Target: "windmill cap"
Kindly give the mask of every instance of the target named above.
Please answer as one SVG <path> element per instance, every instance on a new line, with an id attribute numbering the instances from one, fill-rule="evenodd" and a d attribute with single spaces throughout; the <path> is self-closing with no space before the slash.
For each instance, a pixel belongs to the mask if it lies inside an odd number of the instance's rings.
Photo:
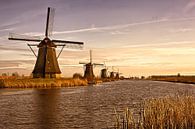
<path id="1" fill-rule="evenodd" d="M 50 39 L 46 37 L 47 38 L 44 38 L 38 46 L 39 47 L 47 46 L 50 47 L 56 47 L 56 46 Z"/>

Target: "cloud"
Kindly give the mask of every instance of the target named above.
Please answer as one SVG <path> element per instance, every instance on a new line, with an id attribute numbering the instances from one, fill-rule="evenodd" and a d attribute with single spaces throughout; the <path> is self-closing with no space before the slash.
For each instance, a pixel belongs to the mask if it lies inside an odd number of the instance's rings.
<path id="1" fill-rule="evenodd" d="M 129 48 L 144 47 L 153 47 L 168 46 L 175 45 L 186 44 L 184 45 L 188 44 L 192 44 L 195 42 L 193 41 L 173 41 L 175 42 L 171 42 L 157 43 L 144 44 L 132 45 L 128 45 L 120 47 L 122 48 Z"/>
<path id="2" fill-rule="evenodd" d="M 53 34 L 63 34 L 76 33 L 85 32 L 100 31 L 104 31 L 117 29 L 121 29 L 133 26 L 143 25 L 156 23 L 163 22 L 167 21 L 169 19 L 161 19 L 157 20 L 154 20 L 141 22 L 133 23 L 119 25 L 107 26 L 101 27 L 97 27 L 93 26 L 89 28 L 83 28 L 75 30 L 65 31 L 54 31 Z"/>
<path id="3" fill-rule="evenodd" d="M 0 50 L 14 51 L 21 51 L 19 52 L 24 51 L 26 52 L 30 50 L 23 48 L 18 48 L 7 46 L 0 46 Z"/>
<path id="4" fill-rule="evenodd" d="M 0 29 L 0 32 L 9 31 L 11 31 L 15 29 L 16 28 L 6 28 L 4 29 Z"/>
<path id="5" fill-rule="evenodd" d="M 25 69 L 27 67 L 23 67 L 20 66 L 16 67 L 0 67 L 0 70 L 4 70 L 13 69 Z"/>
<path id="6" fill-rule="evenodd" d="M 182 33 L 189 32 L 193 30 L 192 28 L 179 28 L 175 29 L 171 29 L 170 32 L 173 33 Z"/>
<path id="7" fill-rule="evenodd" d="M 11 22 L 5 23 L 0 25 L 0 32 L 9 31 L 11 31 L 15 29 L 18 24 L 20 24 L 20 21 L 14 21 L 16 22 Z"/>
<path id="8" fill-rule="evenodd" d="M 74 30 L 66 31 L 54 31 L 53 34 L 69 34 L 74 33 L 89 32 L 96 32 L 107 31 L 120 29 L 124 29 L 130 27 L 138 26 L 143 25 L 153 24 L 167 22 L 183 21 L 194 20 L 195 18 L 195 17 L 185 17 L 183 18 L 172 19 L 168 18 L 163 18 L 155 20 L 151 20 L 139 22 L 132 23 L 126 24 L 116 25 L 108 26 L 98 27 L 92 26 L 89 28 L 83 28 Z M 112 34 L 121 34 L 121 32 L 119 32 L 113 31 Z"/>
<path id="9" fill-rule="evenodd" d="M 186 5 L 183 10 L 183 11 L 185 14 L 190 12 L 194 10 L 195 8 L 195 0 L 190 0 Z"/>
<path id="10" fill-rule="evenodd" d="M 130 27 L 138 26 L 143 25 L 153 24 L 166 22 L 170 22 L 183 21 L 194 20 L 195 18 L 195 17 L 188 17 L 173 19 L 164 17 L 164 18 L 159 19 L 155 20 L 151 20 L 138 22 L 125 24 L 116 25 L 106 26 L 101 26 L 97 27 L 94 25 L 90 26 L 92 27 L 86 28 L 82 28 L 73 30 L 63 31 L 53 31 L 53 35 L 68 34 L 78 33 L 89 32 L 96 32 L 109 31 L 113 31 L 110 33 L 114 35 L 117 34 L 127 34 L 124 32 L 118 31 L 118 29 L 124 29 Z M 24 33 L 24 35 L 44 36 L 44 33 L 38 32 L 31 32 L 27 33 Z"/>
<path id="11" fill-rule="evenodd" d="M 123 31 L 117 31 L 119 30 L 110 32 L 111 35 L 120 35 L 129 34 L 127 32 Z"/>

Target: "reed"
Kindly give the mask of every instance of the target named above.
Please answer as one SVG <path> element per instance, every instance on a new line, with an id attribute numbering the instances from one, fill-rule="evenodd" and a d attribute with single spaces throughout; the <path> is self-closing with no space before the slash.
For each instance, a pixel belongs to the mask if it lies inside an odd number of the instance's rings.
<path id="1" fill-rule="evenodd" d="M 135 117 L 131 111 L 127 108 L 123 114 L 121 116 L 115 112 L 116 120 L 115 128 L 118 129 L 195 129 L 195 98 L 191 96 L 179 96 L 175 97 L 170 97 L 155 99 L 146 100 L 143 104 L 142 110 L 141 110 L 139 115 L 137 119 Z"/>
<path id="2" fill-rule="evenodd" d="M 80 86 L 84 86 L 88 85 L 87 80 L 79 79 L 63 79 L 65 78 L 57 79 L 44 79 L 38 78 L 40 79 L 27 78 L 23 78 L 25 79 L 0 79 L 0 88 L 46 88 L 59 87 L 63 87 Z"/>

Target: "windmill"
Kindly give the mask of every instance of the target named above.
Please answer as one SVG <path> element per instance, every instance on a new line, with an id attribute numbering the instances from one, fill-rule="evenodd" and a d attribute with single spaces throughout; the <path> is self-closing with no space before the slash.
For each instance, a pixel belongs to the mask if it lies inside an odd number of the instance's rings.
<path id="1" fill-rule="evenodd" d="M 119 72 L 119 68 L 118 68 L 116 73 L 115 66 L 112 66 L 112 71 L 110 73 L 110 78 L 113 79 L 119 79 L 119 78 L 122 73 Z"/>
<path id="2" fill-rule="evenodd" d="M 112 70 L 113 71 L 107 71 L 110 73 L 109 76 L 110 74 L 109 78 L 114 79 L 115 77 L 114 66 L 110 66 Z"/>
<path id="3" fill-rule="evenodd" d="M 103 66 L 103 64 L 93 63 L 92 60 L 92 50 L 90 50 L 90 62 L 87 63 L 83 62 L 79 62 L 79 64 L 84 64 L 85 68 L 84 74 L 84 78 L 87 78 L 89 80 L 93 80 L 95 76 L 94 77 L 93 68 L 95 66 Z"/>
<path id="4" fill-rule="evenodd" d="M 123 74 L 119 72 L 119 67 L 117 72 L 115 72 L 116 74 L 115 79 L 119 79 L 121 74 Z"/>
<path id="5" fill-rule="evenodd" d="M 8 39 L 11 40 L 27 41 L 30 42 L 30 41 L 35 42 L 39 42 L 39 44 L 27 44 L 30 48 L 33 53 L 36 57 L 36 63 L 34 67 L 34 69 L 32 73 L 33 74 L 33 78 L 56 78 L 60 77 L 61 72 L 59 66 L 57 59 L 58 59 L 64 47 L 71 48 L 82 48 L 84 43 L 82 42 L 69 41 L 61 40 L 50 39 L 49 37 L 51 36 L 53 27 L 54 15 L 55 10 L 52 8 L 48 7 L 47 17 L 46 24 L 45 37 L 43 40 L 39 40 L 41 39 L 30 37 L 32 38 L 26 38 L 26 36 L 18 35 L 20 36 L 16 35 L 10 33 Z M 62 47 L 61 50 L 57 56 L 56 55 L 56 50 L 57 46 L 61 46 Z M 34 46 L 38 47 L 38 55 L 36 55 L 36 54 L 32 48 L 32 46 Z"/>
<path id="6" fill-rule="evenodd" d="M 104 61 L 104 67 L 101 71 L 101 78 L 107 78 L 107 72 L 108 68 L 105 63 Z"/>

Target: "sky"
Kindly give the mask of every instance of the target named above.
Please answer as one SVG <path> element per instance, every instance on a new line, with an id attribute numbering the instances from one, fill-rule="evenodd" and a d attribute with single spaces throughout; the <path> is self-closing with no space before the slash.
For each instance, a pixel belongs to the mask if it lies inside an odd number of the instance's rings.
<path id="1" fill-rule="evenodd" d="M 8 41 L 8 32 L 31 36 L 39 36 L 44 39 L 45 26 L 46 22 L 47 7 L 51 7 L 55 8 L 54 22 L 52 39 L 57 39 L 77 41 L 85 42 L 83 50 L 65 49 L 58 60 L 63 76 L 71 76 L 76 72 L 83 74 L 83 66 L 78 64 L 80 60 L 85 62 L 89 61 L 89 50 L 93 49 L 93 63 L 105 63 L 109 71 L 118 71 L 127 77 L 132 76 L 167 75 L 180 73 L 184 75 L 195 75 L 195 0 L 41 0 L 0 0 L 0 73 L 7 73 L 18 72 L 21 74 L 30 75 L 33 69 L 36 59 L 28 47 L 27 42 L 19 41 Z M 100 71 L 98 71 L 104 67 L 96 66 L 94 70 L 97 77 Z M 61 49 L 57 48 L 57 55 Z M 33 48 L 37 53 L 37 47 Z"/>

